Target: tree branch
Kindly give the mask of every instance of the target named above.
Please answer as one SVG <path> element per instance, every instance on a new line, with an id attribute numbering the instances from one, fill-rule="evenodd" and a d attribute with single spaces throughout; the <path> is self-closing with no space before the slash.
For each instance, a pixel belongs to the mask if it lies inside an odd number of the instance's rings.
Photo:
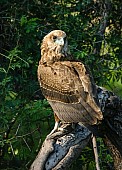
<path id="1" fill-rule="evenodd" d="M 44 142 L 42 146 L 40 151 L 39 151 L 38 155 L 35 160 L 31 166 L 30 170 L 43 170 L 45 166 L 45 169 L 47 170 L 51 169 L 52 170 L 61 169 L 59 170 L 64 170 L 71 166 L 72 162 L 81 154 L 82 150 L 87 144 L 90 138 L 91 134 L 91 132 L 85 127 L 78 125 L 77 125 L 75 129 L 71 132 L 67 134 L 62 134 L 62 132 L 61 131 L 60 136 L 58 132 L 55 133 L 55 137 L 51 138 L 47 138 Z M 58 139 L 53 139 L 56 138 Z"/>

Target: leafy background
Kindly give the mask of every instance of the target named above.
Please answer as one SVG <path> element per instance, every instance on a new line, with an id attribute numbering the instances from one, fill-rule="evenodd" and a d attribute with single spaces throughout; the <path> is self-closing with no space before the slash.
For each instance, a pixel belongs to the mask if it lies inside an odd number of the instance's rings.
<path id="1" fill-rule="evenodd" d="M 122 97 L 122 61 L 121 38 L 121 0 L 84 0 L 80 1 L 70 0 L 45 0 L 41 1 L 37 0 L 26 0 L 22 1 L 12 0 L 0 0 L 0 18 L 1 22 L 0 27 L 1 31 L 0 36 L 0 99 L 0 165 L 1 169 L 28 169 L 33 160 L 37 154 L 40 147 L 45 137 L 51 130 L 54 124 L 53 113 L 49 105 L 42 95 L 40 89 L 37 78 L 37 68 L 40 57 L 40 47 L 42 39 L 46 34 L 55 29 L 61 29 L 67 32 L 70 49 L 75 58 L 81 59 L 86 64 L 90 67 L 96 83 L 101 86 L 103 86 L 115 92 L 118 96 Z M 75 161 L 70 170 L 80 169 L 83 170 L 94 170 L 95 166 L 94 157 L 91 143 L 89 146 L 85 148 L 82 155 Z M 102 139 L 98 138 L 98 142 L 100 161 L 101 170 L 112 169 L 112 159 L 110 154 L 104 145 Z"/>

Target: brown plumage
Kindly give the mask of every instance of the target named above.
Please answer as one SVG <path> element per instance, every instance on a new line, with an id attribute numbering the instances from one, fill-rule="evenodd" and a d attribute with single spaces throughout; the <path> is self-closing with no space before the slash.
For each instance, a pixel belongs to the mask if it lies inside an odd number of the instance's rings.
<path id="1" fill-rule="evenodd" d="M 55 117 L 56 123 L 60 120 L 66 122 L 73 122 L 75 123 L 80 122 L 85 125 L 94 125 L 98 123 L 103 118 L 102 113 L 98 104 L 97 99 L 96 91 L 93 79 L 86 68 L 83 63 L 70 60 L 70 55 L 68 51 L 68 45 L 66 37 L 66 33 L 60 30 L 54 30 L 44 37 L 41 48 L 41 59 L 39 63 L 38 70 L 38 78 L 43 94 L 50 104 L 56 116 Z M 57 124 L 55 128 L 57 128 Z"/>

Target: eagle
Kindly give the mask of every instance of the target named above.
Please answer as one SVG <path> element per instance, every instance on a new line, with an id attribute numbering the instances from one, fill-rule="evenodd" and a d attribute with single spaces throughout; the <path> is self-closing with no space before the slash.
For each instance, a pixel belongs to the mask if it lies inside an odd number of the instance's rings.
<path id="1" fill-rule="evenodd" d="M 65 32 L 61 30 L 53 30 L 43 38 L 41 46 L 41 58 L 39 62 L 38 69 L 37 74 L 38 72 L 38 79 L 42 92 L 44 96 L 48 101 L 54 112 L 55 124 L 54 128 L 51 132 L 51 134 L 57 130 L 59 126 L 59 122 L 72 123 L 80 123 L 86 127 L 99 124 L 103 118 L 103 115 L 98 101 L 96 87 L 92 76 L 90 72 L 86 66 L 81 62 L 74 60 L 71 55 L 68 47 L 68 43 L 67 36 Z"/>

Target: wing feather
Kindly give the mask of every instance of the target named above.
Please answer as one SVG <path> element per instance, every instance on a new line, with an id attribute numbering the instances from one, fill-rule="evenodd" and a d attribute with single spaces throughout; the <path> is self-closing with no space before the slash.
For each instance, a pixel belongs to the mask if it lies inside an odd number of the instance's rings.
<path id="1" fill-rule="evenodd" d="M 81 81 L 78 76 L 75 72 L 73 67 L 72 66 L 70 62 L 55 62 L 53 65 L 49 66 L 39 65 L 38 70 L 38 77 L 40 84 L 41 82 L 41 87 L 46 90 L 46 89 L 51 91 L 54 93 L 58 93 L 65 96 L 70 97 L 76 96 L 74 97 L 76 101 L 76 97 L 78 102 L 79 96 L 80 98 L 81 94 L 84 99 L 86 96 L 83 85 L 82 85 Z M 48 98 L 52 97 L 50 95 L 46 97 L 50 97 Z M 60 97 L 59 100 L 60 102 Z M 50 93 L 51 95 L 51 92 Z M 53 101 L 53 98 L 52 99 Z"/>
<path id="2" fill-rule="evenodd" d="M 47 99 L 51 105 L 54 111 L 58 116 L 60 119 L 65 121 L 72 122 L 83 122 L 86 124 L 96 124 L 97 120 L 101 120 L 102 118 L 102 114 L 99 106 L 98 106 L 95 88 L 94 84 L 86 68 L 83 64 L 79 62 L 61 61 L 60 62 L 56 62 L 48 66 L 46 65 L 40 64 L 38 67 L 38 77 L 42 91 L 44 95 Z"/>

